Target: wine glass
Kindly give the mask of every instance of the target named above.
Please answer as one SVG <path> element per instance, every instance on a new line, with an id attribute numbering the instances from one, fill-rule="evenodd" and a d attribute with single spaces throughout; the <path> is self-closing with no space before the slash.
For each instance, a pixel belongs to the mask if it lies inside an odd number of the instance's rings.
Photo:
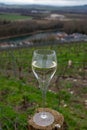
<path id="1" fill-rule="evenodd" d="M 54 116 L 50 113 L 45 111 L 45 107 L 46 93 L 51 80 L 53 77 L 56 71 L 57 67 L 57 63 L 56 54 L 54 50 L 42 49 L 38 49 L 40 50 L 35 50 L 33 54 L 32 63 L 32 70 L 39 83 L 39 87 L 40 87 L 42 93 L 43 107 L 43 111 L 35 114 L 33 118 L 33 120 L 37 125 L 42 126 L 47 126 L 53 123 L 54 121 Z"/>

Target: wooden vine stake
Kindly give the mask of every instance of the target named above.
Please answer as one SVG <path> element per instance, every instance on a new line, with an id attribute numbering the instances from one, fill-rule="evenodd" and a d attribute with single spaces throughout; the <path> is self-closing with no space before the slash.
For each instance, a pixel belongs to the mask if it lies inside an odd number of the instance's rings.
<path id="1" fill-rule="evenodd" d="M 51 125 L 47 126 L 43 127 L 45 126 L 39 126 L 36 124 L 35 123 L 33 120 L 33 117 L 31 117 L 28 121 L 28 130 L 65 130 L 67 129 L 63 127 L 65 127 L 64 123 L 64 119 L 63 115 L 56 111 L 48 108 L 45 108 L 46 113 L 47 112 L 50 112 L 54 117 L 54 121 Z M 42 111 L 44 109 L 40 108 L 35 112 L 37 113 Z"/>

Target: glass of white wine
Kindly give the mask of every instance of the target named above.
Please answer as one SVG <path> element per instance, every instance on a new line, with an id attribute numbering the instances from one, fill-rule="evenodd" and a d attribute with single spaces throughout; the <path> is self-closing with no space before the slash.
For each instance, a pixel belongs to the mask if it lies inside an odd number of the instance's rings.
<path id="1" fill-rule="evenodd" d="M 56 54 L 54 50 L 42 49 L 38 49 L 40 50 L 35 50 L 33 54 L 32 63 L 32 70 L 39 83 L 39 87 L 40 87 L 42 93 L 43 107 L 43 111 L 35 114 L 33 118 L 33 120 L 37 125 L 42 126 L 47 126 L 53 123 L 54 121 L 54 116 L 50 113 L 45 111 L 45 107 L 46 93 L 51 80 L 53 77 L 56 71 L 57 67 L 57 61 Z"/>

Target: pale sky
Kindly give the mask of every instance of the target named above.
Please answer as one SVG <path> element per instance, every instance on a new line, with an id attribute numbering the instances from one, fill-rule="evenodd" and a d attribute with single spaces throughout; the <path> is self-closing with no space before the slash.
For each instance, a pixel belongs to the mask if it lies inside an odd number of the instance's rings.
<path id="1" fill-rule="evenodd" d="M 2 2 L 7 3 L 11 3 L 12 4 L 13 3 L 20 4 L 18 3 L 23 4 L 42 4 L 55 5 L 62 6 L 66 6 L 71 5 L 69 6 L 78 5 L 82 5 L 87 4 L 87 0 L 3 0 L 5 1 L 1 0 L 0 0 L 0 4 L 1 2 L 4 3 Z"/>

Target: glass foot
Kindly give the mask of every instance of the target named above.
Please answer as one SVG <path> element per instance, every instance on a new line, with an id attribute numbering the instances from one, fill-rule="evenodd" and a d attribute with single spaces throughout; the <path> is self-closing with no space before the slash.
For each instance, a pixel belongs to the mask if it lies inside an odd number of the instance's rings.
<path id="1" fill-rule="evenodd" d="M 37 125 L 42 126 L 46 126 L 51 125 L 54 121 L 54 117 L 51 113 L 47 112 L 38 112 L 40 113 L 36 113 L 33 118 L 33 120 Z"/>

